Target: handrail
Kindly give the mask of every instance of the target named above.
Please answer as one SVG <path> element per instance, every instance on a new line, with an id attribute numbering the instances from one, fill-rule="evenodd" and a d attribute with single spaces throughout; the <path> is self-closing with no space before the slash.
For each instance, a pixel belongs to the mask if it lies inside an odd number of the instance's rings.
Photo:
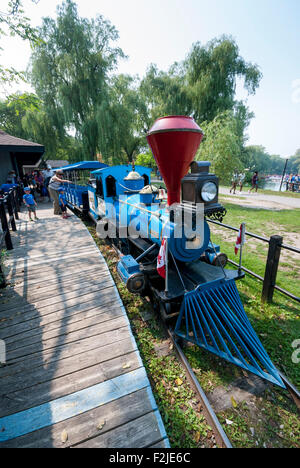
<path id="1" fill-rule="evenodd" d="M 15 220 L 20 218 L 18 216 L 18 211 L 20 211 L 20 203 L 18 189 L 19 188 L 15 187 L 11 189 L 10 188 L 9 192 L 0 198 L 0 223 L 2 230 L 0 233 L 0 251 L 4 247 L 8 250 L 13 250 L 13 245 L 10 233 L 10 229 L 15 232 L 17 229 Z M 1 260 L 0 263 L 0 287 L 5 287 L 6 283 L 4 274 L 2 270 Z"/>

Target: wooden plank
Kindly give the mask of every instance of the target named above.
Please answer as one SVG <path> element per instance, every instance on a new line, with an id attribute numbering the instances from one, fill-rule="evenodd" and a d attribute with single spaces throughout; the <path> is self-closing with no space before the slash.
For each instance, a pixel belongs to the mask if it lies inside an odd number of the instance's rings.
<path id="1" fill-rule="evenodd" d="M 5 304 L 1 304 L 0 309 L 0 321 L 3 316 L 5 317 L 8 314 L 6 313 L 13 314 L 20 311 L 20 307 L 22 307 L 22 311 L 28 311 L 34 309 L 40 310 L 41 309 L 54 304 L 58 304 L 62 302 L 66 304 L 72 300 L 89 294 L 113 288 L 114 283 L 110 280 L 109 282 L 105 280 L 103 283 L 99 284 L 90 285 L 82 290 L 78 289 L 70 292 L 57 294 L 48 298 L 39 300 L 31 303 L 24 300 L 17 303 L 14 301 L 9 301 Z"/>
<path id="2" fill-rule="evenodd" d="M 34 260 L 42 258 L 51 258 L 56 256 L 62 252 L 66 254 L 74 252 L 79 252 L 88 248 L 86 247 L 92 247 L 92 244 L 87 239 L 83 239 L 82 242 L 78 242 L 76 238 L 76 245 L 72 244 L 71 246 L 69 243 L 64 247 L 61 246 L 56 248 L 51 248 L 51 244 L 47 249 L 47 245 L 43 244 L 43 248 L 37 248 L 31 246 L 26 249 L 23 247 L 19 248 L 14 246 L 13 255 L 9 255 L 7 259 L 8 263 L 13 261 L 25 260 Z"/>
<path id="3" fill-rule="evenodd" d="M 0 370 L 0 446 L 59 446 L 72 447 L 87 443 L 92 446 L 102 441 L 112 441 L 112 446 L 129 431 L 131 442 L 146 446 L 162 443 L 166 436 L 129 324 L 122 302 L 104 259 L 100 253 L 88 231 L 76 217 L 66 222 L 52 215 L 52 209 L 44 207 L 40 209 L 42 220 L 37 223 L 19 222 L 19 232 L 14 234 L 15 249 L 7 263 L 8 276 L 14 285 L 5 291 L 0 308 L 0 338 L 6 341 L 8 365 Z M 68 441 L 63 445 L 61 441 L 61 427 L 68 430 Z M 104 416 L 108 420 L 102 428 L 94 420 Z M 142 428 L 131 429 L 140 420 Z"/>
<path id="4" fill-rule="evenodd" d="M 30 359 L 26 359 L 18 358 L 10 362 L 9 365 L 0 369 L 0 376 L 1 378 L 21 372 L 25 373 L 41 366 L 46 366 L 55 361 L 59 361 L 67 358 L 71 356 L 79 355 L 99 348 L 99 345 L 104 346 L 114 343 L 118 347 L 118 342 L 132 338 L 129 329 L 124 327 L 120 329 L 107 332 L 101 335 L 101 340 L 99 340 L 99 335 L 84 338 L 75 342 L 59 344 L 56 347 L 49 350 L 40 351 L 31 355 L 30 354 Z"/>
<path id="5" fill-rule="evenodd" d="M 99 342 L 98 347 L 85 353 L 74 356 L 69 356 L 63 360 L 53 361 L 46 366 L 40 366 L 34 369 L 29 370 L 25 375 L 21 372 L 1 378 L 0 395 L 7 395 L 13 392 L 33 387 L 35 383 L 42 384 L 78 371 L 92 367 L 103 362 L 112 360 L 118 357 L 123 357 L 127 364 L 131 354 L 137 350 L 136 344 L 130 337 L 124 340 L 104 346 Z"/>
<path id="6" fill-rule="evenodd" d="M 82 311 L 75 308 L 71 309 L 67 309 L 67 311 L 62 311 L 48 315 L 44 317 L 16 324 L 16 325 L 0 329 L 0 339 L 5 339 L 6 343 L 20 339 L 28 332 L 32 332 L 32 334 L 39 334 L 44 333 L 59 327 L 65 323 L 74 323 L 91 317 L 98 316 L 98 320 L 102 320 L 104 321 L 117 316 L 125 315 L 124 310 L 119 306 L 119 302 L 117 300 L 114 302 L 110 302 L 104 307 L 98 307 L 89 309 Z"/>
<path id="7" fill-rule="evenodd" d="M 128 319 L 122 316 L 113 320 L 95 325 L 82 330 L 77 330 L 73 332 L 68 333 L 67 335 L 63 335 L 62 339 L 64 343 L 74 342 L 83 338 L 93 336 L 100 335 L 110 330 L 116 330 L 124 327 L 128 327 Z M 39 341 L 21 347 L 15 348 L 16 345 L 13 343 L 8 344 L 6 348 L 6 353 L 7 363 L 9 364 L 10 360 L 13 360 L 19 357 L 25 358 L 25 357 L 29 358 L 29 355 L 44 350 L 54 348 L 58 345 L 58 340 L 56 338 L 43 341 L 42 342 L 40 338 Z"/>
<path id="8" fill-rule="evenodd" d="M 49 281 L 37 284 L 31 287 L 15 287 L 6 288 L 4 297 L 10 300 L 14 298 L 19 299 L 21 298 L 33 301 L 40 298 L 51 296 L 52 291 L 61 290 L 65 289 L 70 291 L 80 287 L 82 288 L 89 284 L 93 284 L 106 278 L 108 282 L 112 280 L 109 271 L 98 272 L 98 270 L 94 270 L 91 274 L 87 273 L 83 274 L 74 274 L 59 281 Z"/>
<path id="9" fill-rule="evenodd" d="M 157 423 L 157 417 L 160 413 L 156 411 L 147 414 L 135 420 L 116 428 L 113 430 L 100 435 L 78 445 L 74 448 L 144 448 L 156 443 L 158 441 L 166 434 L 162 434 L 160 428 Z"/>
<path id="10" fill-rule="evenodd" d="M 114 301 L 120 303 L 119 297 L 114 292 L 114 288 L 109 288 L 102 291 L 98 291 L 70 300 L 66 303 L 63 302 L 54 304 L 50 306 L 41 308 L 42 309 L 33 308 L 32 310 L 26 311 L 21 310 L 13 314 L 4 314 L 0 317 L 1 327 L 15 325 L 19 323 L 27 322 L 35 318 L 40 318 L 42 321 L 45 316 L 61 311 L 65 311 L 66 314 L 75 310 L 79 312 L 97 307 L 108 305 Z"/>
<path id="11" fill-rule="evenodd" d="M 102 266 L 98 264 L 100 263 L 96 262 L 91 264 L 85 265 L 78 264 L 74 265 L 71 271 L 67 270 L 68 271 L 63 271 L 59 274 L 52 272 L 52 274 L 47 273 L 46 275 L 39 275 L 35 278 L 29 278 L 24 281 L 24 278 L 20 278 L 19 280 L 14 280 L 10 283 L 15 290 L 26 286 L 37 285 L 41 284 L 45 282 L 50 282 L 48 283 L 63 281 L 66 277 L 68 279 L 74 275 L 80 275 L 86 272 L 103 271 L 107 271 L 106 267 Z"/>
<path id="12" fill-rule="evenodd" d="M 0 444 L 0 448 L 68 448 L 81 442 L 84 440 L 91 439 L 102 433 L 113 430 L 114 428 L 135 420 L 143 415 L 156 409 L 156 405 L 152 408 L 148 389 L 142 389 L 99 407 L 93 409 L 82 414 L 48 427 L 39 430 L 12 440 Z M 68 435 L 68 440 L 63 444 L 61 436 L 64 430 Z M 164 447 L 166 445 L 157 445 L 156 447 Z M 104 422 L 103 428 L 99 429 L 103 422 Z"/>
<path id="13" fill-rule="evenodd" d="M 116 304 L 115 314 L 99 313 L 99 310 L 90 316 L 86 317 L 82 317 L 78 313 L 78 320 L 73 320 L 73 316 L 64 318 L 64 319 L 53 323 L 49 326 L 42 329 L 38 328 L 32 329 L 12 336 L 8 338 L 4 337 L 6 345 L 6 348 L 11 350 L 27 346 L 30 342 L 30 345 L 41 341 L 45 341 L 75 332 L 76 331 L 80 330 L 118 319 L 120 317 L 125 317 L 118 304 Z M 114 322 L 111 322 L 108 326 L 114 327 Z"/>
<path id="14" fill-rule="evenodd" d="M 29 269 L 36 267 L 44 266 L 46 264 L 51 263 L 51 265 L 58 263 L 62 264 L 66 260 L 78 258 L 87 256 L 91 256 L 98 253 L 95 247 L 91 245 L 86 247 L 88 248 L 78 251 L 80 252 L 75 252 L 57 255 L 51 257 L 35 260 L 36 259 L 31 260 L 21 259 L 14 259 L 10 262 L 9 260 L 7 263 L 7 267 L 11 266 L 17 271 L 24 268 Z"/>
<path id="15" fill-rule="evenodd" d="M 99 265 L 104 265 L 105 263 L 104 259 L 99 259 L 98 251 L 94 251 L 94 253 L 88 257 L 82 254 L 78 254 L 78 257 L 74 256 L 70 257 L 64 259 L 64 262 L 58 260 L 55 262 L 48 262 L 48 264 L 40 265 L 42 264 L 32 265 L 30 268 L 26 265 L 20 268 L 16 269 L 11 265 L 6 266 L 9 271 L 10 275 L 12 271 L 15 276 L 22 276 L 23 272 L 37 275 L 36 274 L 40 271 L 45 271 L 47 270 L 52 271 L 56 271 L 60 272 L 62 269 L 77 263 L 90 264 L 91 262 L 96 263 Z"/>
<path id="16" fill-rule="evenodd" d="M 0 442 L 13 439 L 34 431 L 60 422 L 92 409 L 118 399 L 124 396 L 149 386 L 149 382 L 143 367 L 137 369 L 109 380 L 101 381 L 93 386 L 87 387 L 68 395 L 34 407 L 7 416 L 1 417 L 0 422 L 1 431 L 0 432 Z"/>
<path id="17" fill-rule="evenodd" d="M 7 294 L 5 296 L 6 301 L 4 307 L 7 311 L 9 307 L 6 308 L 7 305 L 13 304 L 16 306 L 19 304 L 25 304 L 29 302 L 35 303 L 39 300 L 45 299 L 54 296 L 56 297 L 79 289 L 83 290 L 97 284 L 100 290 L 105 285 L 113 285 L 114 283 L 108 271 L 101 274 L 98 272 L 91 276 L 86 276 L 77 278 L 77 276 L 73 276 L 73 281 L 66 284 L 62 283 L 57 285 L 57 284 L 47 286 L 45 285 L 36 289 L 31 293 L 31 288 L 24 291 L 22 295 L 19 293 L 12 290 Z M 1 312 L 1 305 L 0 310 Z"/>

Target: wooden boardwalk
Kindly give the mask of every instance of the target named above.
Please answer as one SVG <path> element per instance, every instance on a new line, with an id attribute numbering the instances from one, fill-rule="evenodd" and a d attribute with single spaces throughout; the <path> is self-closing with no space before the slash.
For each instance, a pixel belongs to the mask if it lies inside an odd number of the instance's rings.
<path id="1" fill-rule="evenodd" d="M 36 222 L 27 222 L 27 214 L 23 212 L 13 237 L 14 249 L 6 261 L 8 276 L 13 285 L 0 292 L 0 339 L 6 342 L 6 366 L 0 369 L 0 447 L 78 447 L 123 448 L 169 447 L 168 439 L 122 303 L 106 263 L 83 223 L 74 216 L 65 221 L 52 214 L 52 207 L 48 204 L 39 206 L 38 214 L 40 219 Z"/>

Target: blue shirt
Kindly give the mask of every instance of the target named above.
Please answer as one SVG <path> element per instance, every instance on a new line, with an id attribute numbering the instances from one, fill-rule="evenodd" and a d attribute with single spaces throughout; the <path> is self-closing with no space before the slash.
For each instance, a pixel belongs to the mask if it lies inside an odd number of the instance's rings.
<path id="1" fill-rule="evenodd" d="M 25 203 L 26 204 L 31 206 L 36 204 L 35 203 L 34 198 L 32 194 L 25 194 L 23 197 L 23 199 Z"/>
<path id="2" fill-rule="evenodd" d="M 66 198 L 65 194 L 59 194 L 59 202 L 60 206 L 66 205 L 67 201 L 66 203 Z"/>

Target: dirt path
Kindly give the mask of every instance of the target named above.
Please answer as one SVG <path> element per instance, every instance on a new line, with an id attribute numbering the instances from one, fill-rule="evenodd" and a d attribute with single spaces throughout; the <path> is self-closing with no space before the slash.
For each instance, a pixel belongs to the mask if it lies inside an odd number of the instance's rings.
<path id="1" fill-rule="evenodd" d="M 220 187 L 220 193 L 228 202 L 235 203 L 241 206 L 256 208 L 272 209 L 273 210 L 293 209 L 300 208 L 300 198 L 284 197 L 273 195 L 269 195 L 257 193 L 248 193 L 248 191 L 238 192 L 234 195 L 229 193 L 229 188 Z"/>

